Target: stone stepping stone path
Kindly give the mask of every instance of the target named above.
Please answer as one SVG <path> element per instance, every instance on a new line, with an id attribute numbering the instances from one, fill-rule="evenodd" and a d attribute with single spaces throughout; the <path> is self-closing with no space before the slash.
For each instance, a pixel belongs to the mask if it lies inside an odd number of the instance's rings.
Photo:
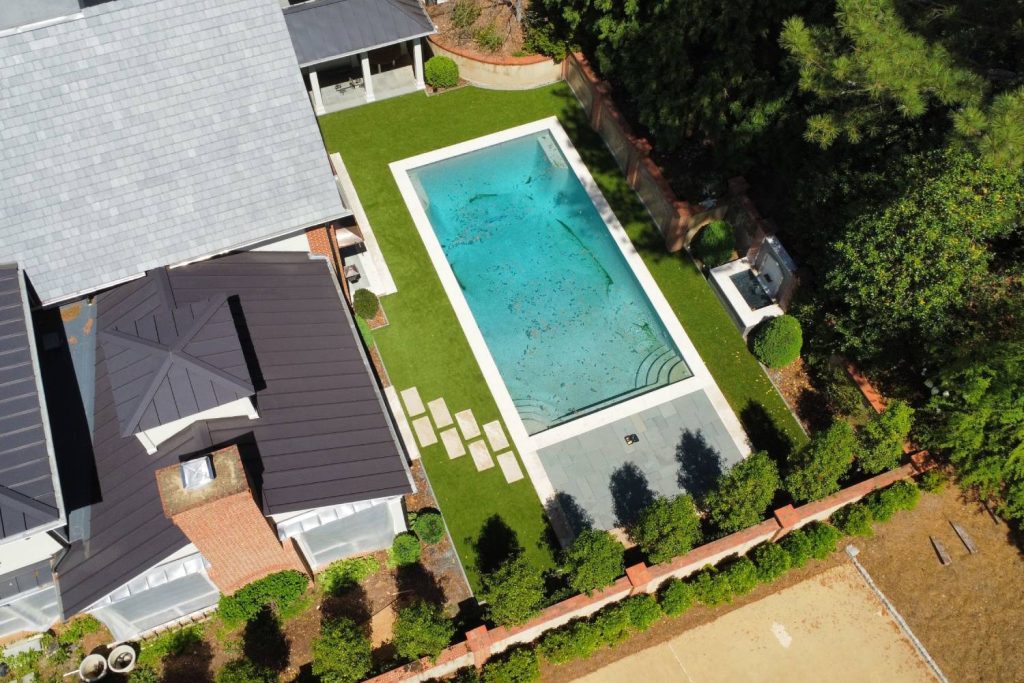
<path id="1" fill-rule="evenodd" d="M 487 446 L 483 439 L 480 439 L 469 443 L 469 452 L 478 471 L 483 471 L 494 467 L 494 462 Z"/>
<path id="2" fill-rule="evenodd" d="M 483 425 L 483 429 L 486 435 L 488 441 L 492 449 L 496 452 L 509 448 L 509 443 L 500 422 L 496 420 Z"/>
<path id="3" fill-rule="evenodd" d="M 471 408 L 457 413 L 455 417 L 464 438 L 468 440 L 476 438 L 480 435 L 480 430 L 474 417 Z"/>
<path id="4" fill-rule="evenodd" d="M 462 441 L 459 437 L 457 430 L 453 427 L 440 433 L 441 441 L 449 458 L 454 459 L 463 456 L 466 452 L 465 447 Z"/>
<path id="5" fill-rule="evenodd" d="M 412 387 L 401 392 L 402 403 L 404 403 L 407 414 L 411 417 L 418 415 L 426 411 L 416 387 Z"/>
<path id="6" fill-rule="evenodd" d="M 431 415 L 437 428 L 440 429 L 447 427 L 453 424 L 452 417 L 447 407 L 443 398 L 438 398 L 427 403 Z"/>
<path id="7" fill-rule="evenodd" d="M 498 464 L 507 482 L 512 483 L 523 479 L 523 474 L 513 451 L 507 451 L 496 456 Z"/>
<path id="8" fill-rule="evenodd" d="M 437 437 L 431 424 L 430 418 L 425 415 L 415 419 L 412 422 L 413 429 L 416 434 L 419 445 L 422 447 L 433 445 L 437 443 Z"/>

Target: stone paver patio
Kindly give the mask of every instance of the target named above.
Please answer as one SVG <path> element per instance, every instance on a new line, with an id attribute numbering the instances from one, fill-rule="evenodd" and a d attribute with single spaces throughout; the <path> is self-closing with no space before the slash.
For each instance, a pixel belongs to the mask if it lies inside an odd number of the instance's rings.
<path id="1" fill-rule="evenodd" d="M 706 394 L 702 389 L 538 450 L 538 456 L 556 492 L 556 502 L 563 512 L 569 527 L 577 531 L 584 521 L 604 529 L 622 526 L 656 495 L 671 497 L 686 491 L 699 495 L 713 483 L 719 472 L 740 460 L 743 455 L 730 436 Z M 634 445 L 626 445 L 626 435 L 635 435 L 639 439 Z"/>
<path id="2" fill-rule="evenodd" d="M 440 437 L 449 458 L 452 459 L 463 456 L 466 452 L 465 447 L 455 428 L 450 428 L 440 433 Z"/>

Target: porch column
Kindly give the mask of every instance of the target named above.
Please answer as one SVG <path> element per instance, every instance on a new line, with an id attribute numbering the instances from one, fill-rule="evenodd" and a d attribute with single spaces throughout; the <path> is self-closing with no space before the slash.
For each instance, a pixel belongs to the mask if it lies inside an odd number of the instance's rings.
<path id="1" fill-rule="evenodd" d="M 323 101 L 318 79 L 318 75 L 316 71 L 311 70 L 309 73 L 309 79 L 311 87 L 315 114 L 318 115 L 324 115 L 326 112 Z"/>
<path id="2" fill-rule="evenodd" d="M 370 65 L 368 55 L 369 54 L 364 52 L 359 54 L 365 90 L 365 98 L 367 102 L 373 102 L 375 99 L 372 84 Z"/>
<path id="3" fill-rule="evenodd" d="M 422 50 L 422 44 L 421 39 L 417 38 L 413 43 L 414 70 L 417 89 L 422 90 L 425 88 L 423 67 Z"/>

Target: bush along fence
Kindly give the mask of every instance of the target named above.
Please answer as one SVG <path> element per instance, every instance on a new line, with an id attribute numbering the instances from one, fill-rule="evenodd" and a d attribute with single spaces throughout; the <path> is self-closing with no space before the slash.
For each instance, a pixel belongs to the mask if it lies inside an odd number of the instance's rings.
<path id="1" fill-rule="evenodd" d="M 773 517 L 747 529 L 725 536 L 666 562 L 653 565 L 642 563 L 630 566 L 612 585 L 588 595 L 577 595 L 546 608 L 537 617 L 520 626 L 488 628 L 482 625 L 465 633 L 465 640 L 443 650 L 436 659 L 424 658 L 369 679 L 369 683 L 390 683 L 420 681 L 446 676 L 466 667 L 483 667 L 493 656 L 502 654 L 491 666 L 529 666 L 529 662 L 517 660 L 532 657 L 536 667 L 536 653 L 516 655 L 516 662 L 505 662 L 508 653 L 518 652 L 517 646 L 538 641 L 541 652 L 554 663 L 588 655 L 604 644 L 612 644 L 651 624 L 651 595 L 661 593 L 660 606 L 653 615 L 680 613 L 694 601 L 712 605 L 731 600 L 731 596 L 749 592 L 758 581 L 774 580 L 790 566 L 800 566 L 810 557 L 825 559 L 835 548 L 841 533 L 824 522 L 841 509 L 866 498 L 869 520 L 886 521 L 895 510 L 912 507 L 917 497 L 899 489 L 891 495 L 876 492 L 909 479 L 928 468 L 931 463 L 912 458 L 912 462 L 860 482 L 820 500 L 796 507 L 789 505 L 774 511 Z M 546 634 L 573 622 L 597 615 L 589 624 L 602 623 L 591 632 L 555 636 Z M 846 529 L 851 533 L 863 533 L 863 525 Z M 785 553 L 760 548 L 774 547 L 776 540 Z M 678 580 L 688 577 L 684 588 L 677 588 Z M 899 485 L 917 491 L 916 486 L 909 482 Z M 754 548 L 752 563 L 745 557 Z M 721 571 L 712 568 L 725 560 Z M 590 628 L 571 625 L 568 630 Z M 572 642 L 558 644 L 560 639 Z"/>

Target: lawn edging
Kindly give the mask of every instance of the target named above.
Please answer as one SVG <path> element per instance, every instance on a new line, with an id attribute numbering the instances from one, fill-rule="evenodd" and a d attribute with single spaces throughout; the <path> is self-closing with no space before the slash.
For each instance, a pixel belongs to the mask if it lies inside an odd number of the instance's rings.
<path id="1" fill-rule="evenodd" d="M 550 606 L 529 622 L 513 628 L 479 626 L 465 633 L 465 640 L 447 648 L 434 660 L 426 658 L 402 666 L 370 679 L 366 683 L 391 683 L 426 680 L 447 675 L 465 666 L 482 667 L 491 657 L 517 645 L 533 642 L 541 635 L 581 617 L 587 617 L 607 606 L 635 595 L 654 594 L 667 580 L 683 578 L 694 574 L 706 566 L 713 565 L 733 556 L 744 556 L 752 548 L 762 543 L 776 541 L 786 534 L 809 524 L 826 520 L 836 511 L 896 482 L 909 479 L 929 468 L 930 464 L 913 461 L 895 469 L 869 478 L 822 499 L 796 507 L 789 505 L 774 511 L 773 517 L 756 525 L 713 541 L 661 564 L 649 565 L 643 562 L 627 567 L 625 576 L 619 578 L 611 585 L 590 595 L 579 594 Z"/>

